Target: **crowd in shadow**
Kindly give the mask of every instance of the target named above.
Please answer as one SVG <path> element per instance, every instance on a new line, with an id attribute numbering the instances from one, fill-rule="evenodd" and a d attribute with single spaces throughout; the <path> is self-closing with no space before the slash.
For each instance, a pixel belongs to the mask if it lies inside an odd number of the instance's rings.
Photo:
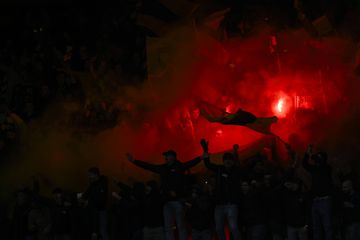
<path id="1" fill-rule="evenodd" d="M 139 181 L 129 185 L 113 178 L 114 185 L 119 189 L 110 193 L 109 178 L 101 174 L 99 169 L 95 167 L 88 169 L 89 184 L 85 191 L 79 192 L 55 188 L 51 198 L 43 196 L 39 190 L 39 181 L 35 178 L 32 187 L 18 190 L 14 195 L 14 204 L 11 211 L 2 210 L 2 226 L 4 239 L 127 239 L 135 240 L 164 239 L 168 240 L 177 239 L 183 240 L 190 239 L 238 239 L 259 240 L 274 239 L 307 240 L 333 239 L 356 240 L 360 235 L 360 197 L 358 189 L 358 178 L 354 174 L 342 175 L 339 181 L 334 181 L 334 174 L 331 167 L 327 162 L 327 154 L 323 152 L 313 152 L 311 144 L 299 164 L 295 162 L 285 167 L 272 163 L 261 154 L 247 159 L 239 159 L 238 145 L 234 145 L 233 151 L 224 153 L 222 157 L 222 164 L 215 163 L 209 151 L 208 142 L 202 140 L 203 155 L 182 163 L 173 149 L 163 152 L 165 164 L 153 164 L 135 159 L 131 154 L 127 155 L 127 160 L 136 166 L 154 173 L 154 179 L 146 182 Z M 191 174 L 190 169 L 202 163 L 208 170 L 206 174 Z M 305 182 L 300 170 L 304 170 L 311 178 L 311 185 Z M 12 213 L 9 218 L 8 212 Z"/>

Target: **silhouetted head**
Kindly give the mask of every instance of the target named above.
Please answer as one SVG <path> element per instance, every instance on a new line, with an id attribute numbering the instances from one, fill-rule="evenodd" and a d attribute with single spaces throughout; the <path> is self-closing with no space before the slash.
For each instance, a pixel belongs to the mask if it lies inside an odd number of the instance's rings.
<path id="1" fill-rule="evenodd" d="M 289 190 L 295 192 L 299 190 L 300 190 L 300 189 L 302 185 L 302 184 L 301 180 L 297 178 L 291 178 L 293 177 L 289 178 L 285 181 L 284 186 Z"/>
<path id="2" fill-rule="evenodd" d="M 16 201 L 16 203 L 17 205 L 22 206 L 28 203 L 29 197 L 27 192 L 22 190 L 20 190 L 15 193 Z"/>
<path id="3" fill-rule="evenodd" d="M 90 182 L 94 182 L 98 180 L 100 177 L 100 172 L 99 168 L 95 167 L 91 167 L 90 169 L 89 167 L 88 173 L 88 177 Z"/>
<path id="4" fill-rule="evenodd" d="M 169 150 L 165 152 L 163 152 L 163 155 L 167 164 L 171 165 L 172 164 L 177 160 L 177 153 L 173 150 Z"/>
<path id="5" fill-rule="evenodd" d="M 311 157 L 314 161 L 317 166 L 322 166 L 327 164 L 327 160 L 328 158 L 327 153 L 323 152 L 319 152 L 317 153 L 312 155 Z"/>
<path id="6" fill-rule="evenodd" d="M 55 188 L 57 189 L 54 189 L 52 193 L 53 197 L 54 200 L 56 204 L 61 205 L 63 200 L 63 191 L 59 188 Z"/>

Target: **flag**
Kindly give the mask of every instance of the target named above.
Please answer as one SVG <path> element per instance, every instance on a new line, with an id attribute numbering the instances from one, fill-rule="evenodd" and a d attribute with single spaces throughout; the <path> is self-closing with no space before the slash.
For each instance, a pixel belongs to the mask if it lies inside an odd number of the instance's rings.
<path id="1" fill-rule="evenodd" d="M 223 109 L 205 102 L 199 102 L 200 111 L 201 115 L 211 122 L 215 122 L 220 123 L 226 125 L 235 125 L 244 126 L 249 128 L 257 132 L 264 134 L 268 134 L 273 135 L 271 131 L 271 125 L 277 121 L 277 117 L 257 117 L 253 114 L 249 112 L 240 109 L 235 113 L 228 113 Z"/>
<path id="2" fill-rule="evenodd" d="M 267 134 L 272 134 L 271 130 L 271 126 L 272 124 L 277 122 L 277 117 L 273 116 L 275 117 L 257 117 L 254 123 L 249 123 L 245 125 L 247 127 L 251 129 L 260 133 Z"/>
<path id="3" fill-rule="evenodd" d="M 289 155 L 289 151 L 285 148 L 288 144 L 275 135 L 264 135 L 262 138 L 254 142 L 245 145 L 241 145 L 239 150 L 237 154 L 239 161 L 246 164 L 250 159 L 250 161 L 261 155 L 266 159 L 266 162 L 270 162 L 278 164 L 282 166 L 286 166 L 290 164 L 294 164 L 294 160 Z M 211 154 L 212 161 L 221 164 L 222 162 L 222 157 L 224 153 L 229 152 L 234 152 L 234 149 L 226 149 L 225 151 L 215 152 Z"/>

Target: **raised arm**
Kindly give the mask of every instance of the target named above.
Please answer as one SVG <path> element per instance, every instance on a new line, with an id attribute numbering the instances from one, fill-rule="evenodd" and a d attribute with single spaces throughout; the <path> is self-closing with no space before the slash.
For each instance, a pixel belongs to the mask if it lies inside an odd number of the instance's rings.
<path id="1" fill-rule="evenodd" d="M 203 149 L 203 153 L 204 152 L 202 157 L 204 161 L 205 166 L 210 170 L 216 172 L 221 168 L 221 165 L 216 165 L 218 164 L 211 163 L 209 154 L 208 153 L 208 148 L 209 142 L 204 139 L 201 140 L 201 145 Z"/>
<path id="2" fill-rule="evenodd" d="M 201 139 L 201 140 L 200 144 L 203 150 L 203 152 L 202 156 L 197 157 L 192 160 L 189 161 L 184 163 L 185 168 L 187 168 L 188 169 L 193 167 L 200 163 L 204 157 L 205 153 L 207 156 L 208 152 L 208 143 L 205 139 Z"/>
<path id="3" fill-rule="evenodd" d="M 157 165 L 148 163 L 143 161 L 138 160 L 134 160 L 136 159 L 130 154 L 128 153 L 126 154 L 128 161 L 129 161 L 133 163 L 135 165 L 146 170 L 156 173 L 160 173 L 161 169 L 162 169 L 162 165 Z"/>
<path id="4" fill-rule="evenodd" d="M 190 168 L 194 167 L 201 162 L 202 158 L 203 157 L 198 156 L 200 157 L 197 157 L 192 160 L 188 161 L 184 163 L 185 168 L 189 169 Z"/>

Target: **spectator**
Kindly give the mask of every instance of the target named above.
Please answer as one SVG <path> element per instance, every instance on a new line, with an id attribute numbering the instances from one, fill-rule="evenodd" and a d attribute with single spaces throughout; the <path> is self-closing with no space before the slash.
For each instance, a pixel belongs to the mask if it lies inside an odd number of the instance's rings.
<path id="1" fill-rule="evenodd" d="M 72 204 L 70 199 L 66 199 L 64 194 L 61 189 L 58 188 L 53 190 L 53 205 L 51 209 L 52 229 L 52 233 L 54 240 L 69 240 L 73 239 L 74 223 L 72 213 Z"/>
<path id="2" fill-rule="evenodd" d="M 187 220 L 190 225 L 192 229 L 192 240 L 212 240 L 212 233 L 214 210 L 214 205 L 212 199 L 212 197 L 205 187 L 202 189 L 199 187 L 194 187 L 190 201 L 187 204 L 189 208 L 187 212 Z M 205 184 L 209 184 L 206 181 Z"/>
<path id="3" fill-rule="evenodd" d="M 29 191 L 24 190 L 20 190 L 15 193 L 15 205 L 12 216 L 12 224 L 13 230 L 12 228 L 13 238 L 15 240 L 21 240 L 26 239 L 31 237 L 30 232 L 29 232 L 27 227 L 28 217 L 30 210 L 30 200 Z"/>
<path id="4" fill-rule="evenodd" d="M 255 185 L 251 185 L 250 182 L 245 180 L 241 183 L 241 187 L 240 204 L 241 222 L 245 228 L 245 235 L 247 240 L 264 240 L 266 235 L 266 220 L 265 201 L 262 194 L 259 190 Z"/>
<path id="5" fill-rule="evenodd" d="M 353 184 L 351 180 L 344 180 L 342 183 L 342 189 L 343 193 L 342 198 L 342 217 L 344 229 L 345 240 L 351 240 L 360 239 L 360 196 L 359 192 L 355 191 Z"/>
<path id="6" fill-rule="evenodd" d="M 164 227 L 163 211 L 164 199 L 161 193 L 160 187 L 156 181 L 149 181 L 146 185 L 146 194 L 145 198 L 143 211 L 144 219 L 143 240 L 164 240 Z"/>
<path id="7" fill-rule="evenodd" d="M 266 208 L 267 228 L 269 237 L 274 240 L 282 240 L 284 237 L 284 232 L 283 215 L 279 214 L 282 210 L 283 206 L 280 197 L 282 192 L 282 188 L 279 185 L 275 178 L 273 174 L 267 173 L 269 174 L 264 175 L 264 185 L 261 190 L 265 200 L 266 198 L 265 204 Z"/>
<path id="8" fill-rule="evenodd" d="M 90 227 L 93 240 L 101 236 L 101 239 L 108 240 L 107 218 L 107 214 L 106 210 L 107 206 L 108 184 L 107 177 L 101 175 L 100 171 L 97 167 L 93 167 L 88 170 L 89 185 L 86 191 L 82 194 L 80 194 L 82 199 L 87 200 L 87 208 L 90 214 L 91 221 L 91 225 Z"/>
<path id="9" fill-rule="evenodd" d="M 2 238 L 7 239 L 12 239 L 10 233 L 10 222 L 8 214 L 8 210 L 6 205 L 1 204 L 0 207 L 0 230 L 2 234 Z"/>
<path id="10" fill-rule="evenodd" d="M 313 196 L 312 210 L 312 214 L 313 236 L 314 240 L 321 240 L 322 232 L 324 232 L 325 240 L 333 240 L 332 211 L 332 199 L 333 189 L 332 174 L 332 170 L 331 166 L 327 162 L 327 154 L 324 152 L 319 152 L 316 154 L 312 154 L 312 147 L 310 144 L 309 146 L 303 160 L 303 168 L 311 174 L 312 180 L 312 185 L 311 189 Z M 314 161 L 314 164 L 310 164 L 309 161 L 310 159 Z"/>
<path id="11" fill-rule="evenodd" d="M 285 188 L 284 193 L 282 200 L 283 212 L 285 216 L 285 220 L 287 227 L 287 236 L 288 240 L 307 240 L 308 231 L 308 215 L 307 217 L 308 202 L 305 194 L 303 193 L 302 188 L 301 181 L 296 179 L 287 179 L 284 184 Z"/>
<path id="12" fill-rule="evenodd" d="M 186 195 L 188 180 L 186 173 L 189 169 L 197 165 L 201 160 L 200 156 L 190 161 L 183 163 L 178 160 L 176 152 L 172 150 L 163 153 L 166 163 L 159 165 L 150 164 L 142 161 L 136 160 L 129 153 L 127 156 L 128 160 L 137 166 L 156 173 L 160 175 L 162 188 L 163 189 L 166 200 L 164 207 L 165 240 L 174 240 L 173 227 L 174 219 L 179 233 L 179 240 L 187 240 L 187 232 L 184 219 L 184 208 L 182 200 Z"/>
<path id="13" fill-rule="evenodd" d="M 45 202 L 44 199 L 39 196 L 33 196 L 33 198 L 31 202 L 31 208 L 29 212 L 28 219 L 28 229 L 36 239 L 41 240 L 50 240 L 51 238 L 51 229 L 52 225 L 51 220 L 51 216 L 49 208 Z"/>
<path id="14" fill-rule="evenodd" d="M 145 187 L 144 183 L 140 182 L 135 182 L 132 189 L 132 192 L 130 204 L 130 212 L 129 219 L 128 219 L 130 227 L 131 235 L 131 240 L 142 240 L 143 236 L 144 218 L 144 210 L 143 206 L 145 198 Z"/>
<path id="15" fill-rule="evenodd" d="M 130 228 L 131 228 L 130 224 L 129 219 L 131 215 L 131 191 L 126 190 L 122 189 L 119 193 L 113 192 L 112 195 L 115 201 L 114 205 L 110 208 L 111 225 L 110 227 L 111 231 L 111 235 L 112 239 L 119 239 L 130 240 L 131 234 Z"/>
<path id="16" fill-rule="evenodd" d="M 229 227 L 232 234 L 235 240 L 240 240 L 240 233 L 238 225 L 238 215 L 239 211 L 238 207 L 239 197 L 238 185 L 240 182 L 240 171 L 235 162 L 233 153 L 225 153 L 223 156 L 223 165 L 218 165 L 210 162 L 210 159 L 208 153 L 208 143 L 203 139 L 201 142 L 204 152 L 204 160 L 205 166 L 216 174 L 215 201 L 216 201 L 215 214 L 215 224 L 217 235 L 220 240 L 226 240 L 225 231 L 225 219 L 228 221 Z"/>

